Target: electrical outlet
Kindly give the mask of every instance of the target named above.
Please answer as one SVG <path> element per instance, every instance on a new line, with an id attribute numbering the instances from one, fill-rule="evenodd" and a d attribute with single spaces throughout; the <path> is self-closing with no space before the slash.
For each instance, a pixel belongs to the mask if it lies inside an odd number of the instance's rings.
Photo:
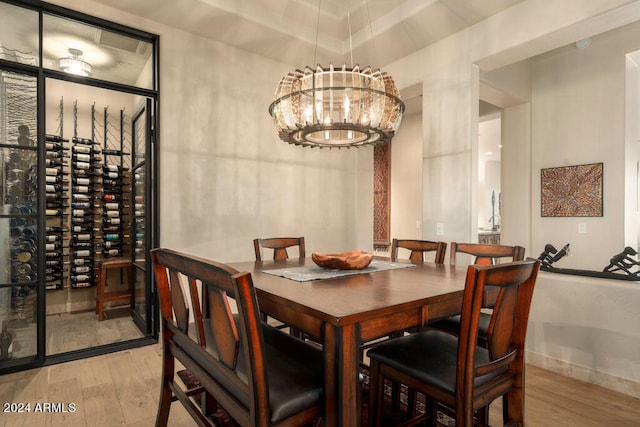
<path id="1" fill-rule="evenodd" d="M 436 228 L 436 234 L 439 235 L 444 235 L 444 224 L 442 223 L 437 223 Z"/>
<path id="2" fill-rule="evenodd" d="M 587 232 L 587 227 L 586 223 L 578 223 L 578 233 L 581 234 L 586 234 Z"/>
<path id="3" fill-rule="evenodd" d="M 416 229 L 420 229 L 421 227 L 421 222 L 420 220 L 416 220 L 415 223 L 415 227 Z"/>

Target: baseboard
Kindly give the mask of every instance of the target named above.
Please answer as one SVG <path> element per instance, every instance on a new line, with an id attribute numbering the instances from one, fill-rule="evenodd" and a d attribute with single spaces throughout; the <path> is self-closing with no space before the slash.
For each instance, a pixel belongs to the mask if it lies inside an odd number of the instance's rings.
<path id="1" fill-rule="evenodd" d="M 525 359 L 526 363 L 573 378 L 606 388 L 611 390 L 635 397 L 640 399 L 640 383 L 632 380 L 616 376 L 562 360 L 550 357 L 539 353 L 535 353 L 527 351 L 525 354 Z"/>

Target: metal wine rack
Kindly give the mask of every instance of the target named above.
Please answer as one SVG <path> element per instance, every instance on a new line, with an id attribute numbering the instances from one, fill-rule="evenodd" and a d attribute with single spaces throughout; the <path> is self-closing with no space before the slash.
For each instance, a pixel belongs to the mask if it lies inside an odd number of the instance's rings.
<path id="1" fill-rule="evenodd" d="M 63 289 L 64 285 L 65 274 L 66 270 L 64 260 L 65 254 L 63 250 L 67 248 L 64 241 L 64 235 L 68 210 L 68 198 L 65 194 L 65 186 L 69 181 L 64 177 L 68 175 L 67 168 L 67 163 L 69 147 L 65 146 L 69 139 L 63 139 L 63 99 L 61 98 L 59 107 L 58 128 L 59 134 L 46 134 L 45 141 L 46 157 L 45 161 L 46 175 L 45 179 L 46 187 L 46 211 L 47 221 L 45 233 L 45 285 L 47 290 Z"/>
<path id="2" fill-rule="evenodd" d="M 129 212 L 127 203 L 130 185 L 130 178 L 129 169 L 124 161 L 125 156 L 129 154 L 124 152 L 125 132 L 125 119 L 124 110 L 120 110 L 119 135 L 115 135 L 113 131 L 114 127 L 109 119 L 108 107 L 104 107 L 104 145 L 102 151 L 104 159 L 102 180 L 103 188 L 102 202 L 103 212 L 103 241 L 102 254 L 103 258 L 122 257 L 130 244 L 127 233 Z"/>

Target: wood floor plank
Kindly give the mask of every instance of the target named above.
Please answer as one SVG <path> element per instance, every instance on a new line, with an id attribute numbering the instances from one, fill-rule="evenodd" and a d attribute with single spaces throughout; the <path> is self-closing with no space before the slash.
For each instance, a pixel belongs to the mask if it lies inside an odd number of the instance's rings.
<path id="1" fill-rule="evenodd" d="M 1 414 L 0 427 L 47 427 L 70 426 L 110 427 L 114 426 L 133 427 L 145 427 L 154 425 L 160 388 L 161 346 L 157 344 L 149 346 L 22 372 L 0 376 L 0 399 L 6 402 L 35 404 L 63 402 L 76 404 L 76 413 L 55 413 Z M 565 427 L 640 426 L 640 399 L 619 393 L 533 366 L 528 365 L 526 372 L 525 417 L 527 427 L 541 427 L 558 426 Z M 175 427 L 189 427 L 195 424 L 181 405 L 177 404 L 172 405 L 168 426 Z M 501 401 L 499 399 L 490 406 L 490 426 L 501 426 Z"/>

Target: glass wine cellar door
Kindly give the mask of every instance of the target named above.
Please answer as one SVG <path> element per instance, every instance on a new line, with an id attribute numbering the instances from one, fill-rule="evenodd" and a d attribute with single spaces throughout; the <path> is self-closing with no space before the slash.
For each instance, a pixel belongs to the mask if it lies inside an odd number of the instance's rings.
<path id="1" fill-rule="evenodd" d="M 143 108 L 134 115 L 132 127 L 132 172 L 131 176 L 133 209 L 133 221 L 134 261 L 132 303 L 131 311 L 133 319 L 140 330 L 147 335 L 152 333 L 152 290 L 151 283 L 147 280 L 147 276 L 153 276 L 150 258 L 147 255 L 150 244 L 150 235 L 146 232 L 147 224 L 152 224 L 146 214 L 152 210 L 147 208 L 148 204 L 152 203 L 154 193 L 150 185 L 146 185 L 147 179 L 147 161 L 152 159 L 146 153 L 152 153 L 152 110 L 153 106 L 151 99 L 147 99 Z"/>
<path id="2" fill-rule="evenodd" d="M 151 343 L 158 339 L 157 314 L 149 252 L 158 243 L 156 185 L 158 98 L 158 36 L 46 3 L 0 0 L 0 102 L 0 317 L 0 374 Z"/>

